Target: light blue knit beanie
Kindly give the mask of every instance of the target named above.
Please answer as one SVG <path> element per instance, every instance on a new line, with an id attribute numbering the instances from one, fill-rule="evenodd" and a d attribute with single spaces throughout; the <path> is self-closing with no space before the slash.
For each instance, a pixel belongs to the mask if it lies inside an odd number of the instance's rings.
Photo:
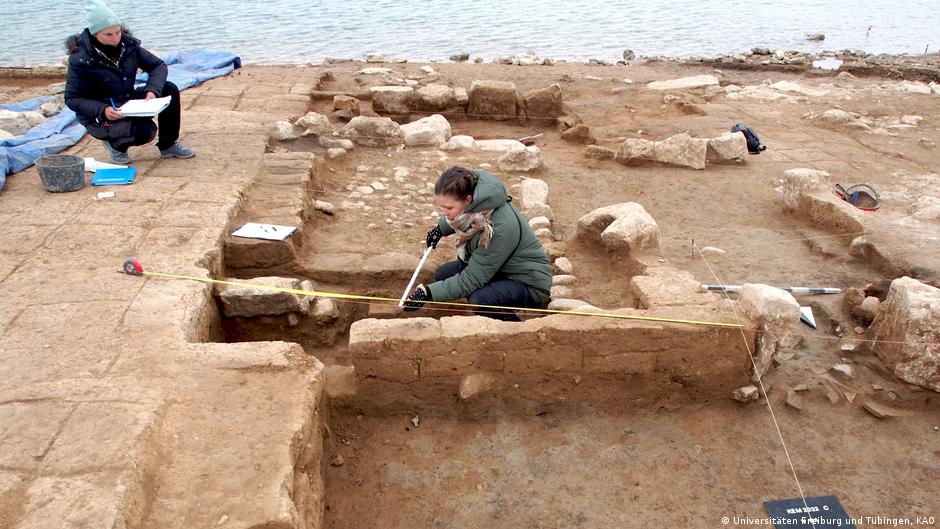
<path id="1" fill-rule="evenodd" d="M 101 31 L 110 27 L 120 25 L 121 22 L 111 9 L 106 6 L 102 0 L 84 0 L 84 4 L 89 32 L 94 35 Z"/>

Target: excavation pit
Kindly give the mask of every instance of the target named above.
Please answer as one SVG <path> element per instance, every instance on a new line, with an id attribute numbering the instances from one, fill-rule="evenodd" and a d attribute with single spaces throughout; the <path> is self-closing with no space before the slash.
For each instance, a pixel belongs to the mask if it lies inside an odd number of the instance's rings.
<path id="1" fill-rule="evenodd" d="M 292 341 L 324 363 L 323 446 L 316 460 L 323 480 L 322 509 L 326 527 L 573 527 L 710 525 L 729 513 L 763 518 L 763 500 L 796 496 L 791 469 L 773 432 L 778 420 L 791 443 L 828 452 L 839 447 L 806 427 L 791 395 L 800 395 L 822 429 L 871 443 L 879 438 L 838 407 L 831 395 L 855 397 L 844 381 L 803 384 L 807 372 L 820 370 L 821 341 L 789 346 L 773 360 L 776 374 L 756 403 L 742 405 L 729 398 L 733 390 L 753 382 L 751 355 L 758 355 L 760 324 L 735 314 L 734 303 L 698 288 L 718 275 L 732 284 L 758 277 L 772 283 L 824 284 L 842 287 L 881 276 L 875 267 L 848 256 L 849 234 L 834 234 L 779 212 L 776 196 L 749 202 L 745 184 L 718 193 L 697 172 L 631 166 L 611 168 L 583 159 L 553 131 L 543 128 L 557 165 L 529 174 L 500 171 L 493 157 L 475 152 L 447 153 L 431 148 L 357 148 L 332 159 L 309 139 L 268 149 L 258 186 L 246 190 L 237 222 L 257 220 L 299 225 L 299 233 L 284 243 L 225 241 L 222 266 L 225 277 L 247 279 L 270 275 L 314 281 L 316 290 L 398 299 L 424 247 L 424 233 L 436 217 L 429 185 L 450 165 L 482 167 L 501 177 L 520 206 L 520 183 L 535 177 L 551 185 L 552 238 L 542 240 L 551 258 L 566 257 L 575 270 L 574 296 L 621 315 L 742 324 L 744 329 L 571 315 L 537 315 L 512 324 L 429 307 L 414 315 L 403 314 L 392 302 L 337 302 L 337 317 L 326 320 L 285 315 L 220 319 L 215 327 L 222 342 Z M 663 225 L 662 247 L 615 253 L 578 234 L 579 219 L 598 207 L 635 201 L 643 205 Z M 885 503 L 842 482 L 846 464 L 885 471 L 905 463 L 899 454 L 868 464 L 862 452 L 831 458 L 802 456 L 794 464 L 799 475 L 815 484 L 814 493 L 840 495 L 851 506 Z M 533 134 L 530 125 L 455 121 L 454 134 L 512 138 Z M 824 334 L 838 334 L 847 321 L 839 299 L 810 298 Z M 440 246 L 418 279 L 429 282 L 434 268 L 452 257 L 453 248 Z M 931 409 L 930 399 L 916 393 L 898 407 Z M 743 181 L 751 177 L 728 167 L 706 169 Z M 688 222 L 698 215 L 724 219 L 710 227 Z M 912 432 L 914 451 L 930 452 L 922 436 Z M 317 199 L 336 206 L 332 215 L 313 207 Z M 713 240 L 725 248 L 696 253 Z M 311 109 L 326 113 L 328 103 L 318 100 Z M 767 392 L 778 418 L 767 415 Z"/>

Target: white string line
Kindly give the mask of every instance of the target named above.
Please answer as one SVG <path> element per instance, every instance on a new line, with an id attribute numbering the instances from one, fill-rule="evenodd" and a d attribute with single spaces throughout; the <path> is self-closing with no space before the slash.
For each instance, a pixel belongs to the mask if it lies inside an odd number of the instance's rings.
<path id="1" fill-rule="evenodd" d="M 765 387 L 763 383 L 762 376 L 759 372 L 745 332 L 741 327 L 741 335 L 746 347 L 748 353 L 748 357 L 751 363 L 761 391 L 764 397 L 780 442 L 785 454 L 792 474 L 796 484 L 807 514 L 810 512 L 801 484 L 798 477 L 791 457 Z M 697 246 L 693 246 L 698 252 L 706 266 L 720 285 L 721 281 L 713 270 L 705 257 Z M 730 297 L 729 293 L 725 292 L 724 293 L 739 324 L 742 322 Z M 817 527 L 810 516 L 809 521 L 814 529 Z"/>
<path id="2" fill-rule="evenodd" d="M 854 237 L 865 235 L 868 235 L 872 232 L 861 231 L 857 232 L 809 237 L 790 239 L 784 239 L 769 241 L 761 243 L 733 244 L 729 245 L 717 243 L 720 248 L 749 248 L 774 244 L 779 244 L 805 241 L 819 239 L 829 238 Z"/>

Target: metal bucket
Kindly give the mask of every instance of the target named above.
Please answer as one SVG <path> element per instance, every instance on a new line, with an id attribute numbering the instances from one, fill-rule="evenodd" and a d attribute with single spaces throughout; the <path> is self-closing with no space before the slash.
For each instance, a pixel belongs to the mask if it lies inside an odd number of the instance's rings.
<path id="1" fill-rule="evenodd" d="M 75 155 L 57 154 L 44 156 L 38 159 L 35 164 L 38 170 L 43 188 L 50 192 L 69 192 L 79 190 L 85 186 L 85 176 L 84 159 Z"/>

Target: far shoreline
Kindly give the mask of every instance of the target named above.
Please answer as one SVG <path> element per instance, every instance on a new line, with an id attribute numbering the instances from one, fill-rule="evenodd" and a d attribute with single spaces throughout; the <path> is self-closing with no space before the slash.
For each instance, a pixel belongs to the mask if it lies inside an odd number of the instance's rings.
<path id="1" fill-rule="evenodd" d="M 613 61 L 605 59 L 591 59 L 587 61 L 542 58 L 531 54 L 521 54 L 493 59 L 424 61 L 417 61 L 407 58 L 388 58 L 381 56 L 369 56 L 363 59 L 339 58 L 326 58 L 320 63 L 245 63 L 242 67 L 261 68 L 320 68 L 347 63 L 369 65 L 419 64 L 476 65 L 512 65 L 528 68 L 544 66 L 565 67 L 628 67 L 632 65 L 653 65 L 660 63 L 782 73 L 803 73 L 816 76 L 827 76 L 847 72 L 857 76 L 889 78 L 929 82 L 940 82 L 940 53 L 936 52 L 916 55 L 906 54 L 874 54 L 858 50 L 807 52 L 792 50 L 774 50 L 756 47 L 746 51 L 734 54 L 679 57 L 662 56 L 637 58 L 629 61 Z M 0 80 L 4 86 L 15 86 L 18 81 L 28 84 L 37 83 L 42 80 L 63 81 L 67 71 L 66 66 L 38 66 L 0 66 Z M 815 68 L 812 62 L 818 59 L 834 59 L 842 63 L 836 68 Z M 538 59 L 538 63 L 524 62 L 528 58 Z M 520 57 L 524 63 L 517 63 Z"/>

